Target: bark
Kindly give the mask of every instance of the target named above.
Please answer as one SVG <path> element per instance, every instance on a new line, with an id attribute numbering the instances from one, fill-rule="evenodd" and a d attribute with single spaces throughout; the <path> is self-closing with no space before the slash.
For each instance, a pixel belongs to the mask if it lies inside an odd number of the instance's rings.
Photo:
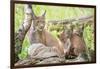
<path id="1" fill-rule="evenodd" d="M 23 39 L 24 41 L 25 36 L 31 25 L 33 16 L 31 15 L 33 14 L 32 7 L 29 3 L 28 5 L 25 5 L 25 9 L 24 14 L 25 12 L 25 17 L 23 22 L 19 29 L 15 34 L 15 62 L 17 62 L 19 60 L 18 55 L 21 51 L 22 49 Z"/>

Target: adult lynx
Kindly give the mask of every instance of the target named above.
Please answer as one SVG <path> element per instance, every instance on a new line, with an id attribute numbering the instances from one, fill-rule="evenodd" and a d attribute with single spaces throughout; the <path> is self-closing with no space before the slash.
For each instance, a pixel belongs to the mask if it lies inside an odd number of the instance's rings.
<path id="1" fill-rule="evenodd" d="M 36 43 L 43 43 L 45 46 L 52 47 L 60 54 L 58 55 L 62 57 L 64 54 L 63 46 L 59 39 L 54 38 L 50 33 L 50 32 L 44 29 L 45 25 L 45 15 L 46 11 L 45 11 L 42 16 L 35 16 L 34 12 L 33 15 L 33 22 L 31 26 L 28 34 L 29 40 L 31 44 Z"/>

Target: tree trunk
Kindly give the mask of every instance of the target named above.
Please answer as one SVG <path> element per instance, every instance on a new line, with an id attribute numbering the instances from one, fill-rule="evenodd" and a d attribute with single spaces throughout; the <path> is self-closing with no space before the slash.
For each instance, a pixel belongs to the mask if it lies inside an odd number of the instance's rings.
<path id="1" fill-rule="evenodd" d="M 25 17 L 23 22 L 18 31 L 16 32 L 15 33 L 15 62 L 17 62 L 19 60 L 18 55 L 20 53 L 21 53 L 23 41 L 27 32 L 29 29 L 31 25 L 33 16 L 31 15 L 33 15 L 32 6 L 30 4 L 26 4 L 28 5 L 25 5 L 25 9 L 24 14 L 25 12 Z"/>

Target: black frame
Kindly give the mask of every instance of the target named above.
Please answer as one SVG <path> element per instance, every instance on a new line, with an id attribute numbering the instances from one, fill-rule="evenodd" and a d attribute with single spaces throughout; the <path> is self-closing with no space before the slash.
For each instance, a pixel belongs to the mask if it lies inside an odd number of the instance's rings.
<path id="1" fill-rule="evenodd" d="M 25 4 L 29 3 L 32 4 L 45 5 L 50 5 L 54 6 L 52 5 L 57 6 L 64 6 L 77 7 L 82 7 L 86 8 L 84 7 L 89 8 L 94 8 L 94 22 L 95 20 L 94 27 L 95 31 L 94 34 L 94 38 L 95 44 L 94 42 L 95 47 L 95 57 L 96 56 L 96 7 L 95 5 L 88 5 L 74 4 L 68 4 L 54 3 L 42 2 L 28 1 L 11 1 L 10 6 L 11 10 L 10 8 L 10 18 L 11 22 L 10 27 L 11 25 L 10 32 L 11 30 L 10 34 L 11 38 L 10 36 L 11 41 L 10 42 L 11 46 L 10 50 L 11 48 L 10 52 L 11 56 L 10 55 L 11 60 L 10 61 L 10 65 L 11 69 L 16 68 L 21 68 L 34 67 L 39 67 L 48 66 L 52 66 L 65 65 L 70 65 L 83 64 L 89 64 L 96 63 L 96 57 L 95 58 L 95 61 L 93 62 L 82 62 L 68 63 L 63 63 L 59 64 L 61 63 L 57 64 L 49 64 L 41 65 L 43 64 L 39 65 L 33 65 L 35 66 L 32 65 L 26 66 L 14 67 L 14 58 L 15 60 L 14 55 L 14 10 L 16 2 L 18 4 Z"/>

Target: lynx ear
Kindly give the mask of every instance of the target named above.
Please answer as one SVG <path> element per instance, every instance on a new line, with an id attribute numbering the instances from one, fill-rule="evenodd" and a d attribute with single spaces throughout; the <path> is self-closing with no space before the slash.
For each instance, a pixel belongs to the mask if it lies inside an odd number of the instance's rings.
<path id="1" fill-rule="evenodd" d="M 42 15 L 43 16 L 45 16 L 46 12 L 46 9 Z"/>

